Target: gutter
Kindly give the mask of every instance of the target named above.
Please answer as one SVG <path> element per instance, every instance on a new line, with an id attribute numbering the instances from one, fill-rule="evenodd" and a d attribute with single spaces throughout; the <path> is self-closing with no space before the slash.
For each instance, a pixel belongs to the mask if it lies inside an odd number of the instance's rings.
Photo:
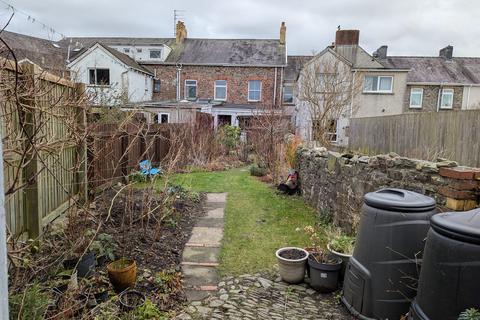
<path id="1" fill-rule="evenodd" d="M 264 65 L 250 64 L 243 64 L 213 63 L 215 64 L 207 63 L 179 63 L 183 66 L 201 66 L 222 67 L 250 67 L 269 68 L 273 68 L 277 67 L 279 68 L 288 66 L 285 64 Z M 172 62 L 150 61 L 152 62 L 146 61 L 142 61 L 137 63 L 140 63 L 138 64 L 151 65 L 167 65 L 174 66 L 180 64 L 176 62 Z"/>
<path id="2" fill-rule="evenodd" d="M 476 84 L 460 83 L 455 83 L 437 82 L 408 82 L 405 84 L 414 86 L 414 85 L 437 86 L 465 86 L 476 87 L 480 87 L 480 84 Z"/>

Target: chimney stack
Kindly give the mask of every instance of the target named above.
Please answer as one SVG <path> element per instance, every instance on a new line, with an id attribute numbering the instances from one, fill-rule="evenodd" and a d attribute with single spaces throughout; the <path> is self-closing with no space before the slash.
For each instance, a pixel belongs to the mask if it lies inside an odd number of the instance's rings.
<path id="1" fill-rule="evenodd" d="M 178 44 L 182 44 L 185 38 L 187 38 L 187 31 L 184 22 L 180 21 L 178 21 L 176 27 L 176 43 Z"/>
<path id="2" fill-rule="evenodd" d="M 337 30 L 336 33 L 335 44 L 336 46 L 349 45 L 351 46 L 360 44 L 359 43 L 359 35 L 360 31 L 358 30 Z"/>
<path id="3" fill-rule="evenodd" d="M 280 39 L 279 37 L 280 44 L 284 45 L 286 42 L 286 27 L 285 22 L 283 22 L 281 23 L 280 32 Z"/>
<path id="4" fill-rule="evenodd" d="M 451 60 L 453 56 L 453 46 L 450 45 L 440 50 L 439 55 L 439 56 L 444 58 L 448 60 Z"/>
<path id="5" fill-rule="evenodd" d="M 385 59 L 387 58 L 387 54 L 388 46 L 384 45 L 381 46 L 381 47 L 376 50 L 373 54 L 374 57 L 378 59 Z"/>

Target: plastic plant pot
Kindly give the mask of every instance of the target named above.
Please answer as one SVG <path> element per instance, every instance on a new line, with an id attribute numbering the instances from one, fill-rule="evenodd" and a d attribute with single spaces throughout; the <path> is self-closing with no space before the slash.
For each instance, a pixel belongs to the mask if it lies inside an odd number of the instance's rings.
<path id="1" fill-rule="evenodd" d="M 336 251 L 331 248 L 330 244 L 327 244 L 327 248 L 331 255 L 342 260 L 342 264 L 340 272 L 339 279 L 341 281 L 343 281 L 345 274 L 346 268 L 352 255 L 351 254 L 347 254 L 341 253 Z"/>
<path id="2" fill-rule="evenodd" d="M 310 270 L 310 286 L 316 290 L 322 293 L 327 293 L 332 292 L 338 289 L 338 284 L 340 271 L 342 267 L 342 261 L 340 258 L 336 258 L 332 256 L 329 263 L 321 263 L 315 260 L 315 258 L 310 254 L 308 258 L 308 263 Z"/>
<path id="3" fill-rule="evenodd" d="M 276 251 L 276 255 L 278 262 L 280 275 L 283 281 L 293 284 L 302 282 L 304 280 L 306 267 L 306 263 L 308 256 L 308 252 L 302 248 L 294 247 L 285 247 Z M 287 257 L 281 256 L 291 252 L 294 252 L 300 257 L 295 259 L 291 259 Z"/>
<path id="4" fill-rule="evenodd" d="M 86 253 L 77 264 L 77 276 L 80 278 L 84 278 L 90 276 L 95 268 L 96 264 L 97 264 L 95 256 L 95 254 L 93 251 Z"/>
<path id="5" fill-rule="evenodd" d="M 140 292 L 133 290 L 129 290 L 122 292 L 119 297 L 120 305 L 121 303 L 121 308 L 126 311 L 130 311 L 135 309 L 145 304 L 146 298 L 144 294 Z"/>

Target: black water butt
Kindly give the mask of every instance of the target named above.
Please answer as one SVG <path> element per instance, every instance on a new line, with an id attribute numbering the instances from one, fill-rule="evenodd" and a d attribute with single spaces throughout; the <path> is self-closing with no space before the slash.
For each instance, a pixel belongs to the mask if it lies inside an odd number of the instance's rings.
<path id="1" fill-rule="evenodd" d="M 435 215 L 431 218 L 431 227 L 427 238 L 418 288 L 418 294 L 411 306 L 410 319 L 428 319 L 433 320 L 440 319 L 444 320 L 457 319 L 460 313 L 469 308 L 475 308 L 480 309 L 480 208 L 472 211 L 443 213 Z"/>
<path id="2" fill-rule="evenodd" d="M 420 261 L 429 227 L 429 219 L 435 212 L 435 200 L 421 194 L 406 190 L 389 188 L 366 194 L 364 200 L 361 219 L 353 255 L 350 259 L 346 272 L 342 297 L 342 302 L 346 305 L 350 312 L 362 319 L 384 319 L 397 320 L 403 315 L 408 313 L 411 301 L 417 293 L 415 289 L 419 275 Z"/>

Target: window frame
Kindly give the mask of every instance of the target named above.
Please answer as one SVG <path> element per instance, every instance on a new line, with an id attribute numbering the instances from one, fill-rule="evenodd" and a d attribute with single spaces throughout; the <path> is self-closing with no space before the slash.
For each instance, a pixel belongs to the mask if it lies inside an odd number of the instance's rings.
<path id="1" fill-rule="evenodd" d="M 128 47 L 124 47 L 123 49 L 123 53 L 127 54 L 130 53 L 130 48 Z"/>
<path id="2" fill-rule="evenodd" d="M 198 84 L 197 80 L 193 79 L 186 79 L 184 82 L 184 98 L 187 100 L 196 100 L 198 95 L 197 88 L 198 90 Z M 189 81 L 195 82 L 195 97 L 189 97 L 187 96 L 188 88 L 189 87 L 194 85 L 190 84 L 186 85 L 188 84 L 186 83 Z"/>
<path id="3" fill-rule="evenodd" d="M 152 59 L 162 59 L 163 51 L 162 49 L 149 49 L 149 58 Z M 158 57 L 152 57 L 152 52 L 159 52 L 160 54 L 160 56 Z"/>
<path id="4" fill-rule="evenodd" d="M 159 79 L 153 79 L 153 92 L 156 93 L 160 93 L 161 91 L 161 80 Z M 158 82 L 158 90 L 156 90 L 156 85 Z"/>
<path id="5" fill-rule="evenodd" d="M 227 101 L 228 93 L 228 82 L 227 80 L 217 79 L 218 80 L 214 80 L 214 100 L 217 101 Z M 225 88 L 225 97 L 222 99 L 217 98 L 217 87 L 224 88 Z M 217 81 L 224 81 L 225 83 L 225 85 L 217 85 Z"/>
<path id="6" fill-rule="evenodd" d="M 157 113 L 157 123 L 159 124 L 163 124 L 163 122 L 161 122 L 162 116 L 166 115 L 167 117 L 167 122 L 166 122 L 167 124 L 170 123 L 170 115 L 169 113 L 159 112 L 161 113 Z"/>
<path id="7" fill-rule="evenodd" d="M 394 80 L 394 76 L 392 75 L 365 75 L 364 78 L 363 89 L 363 93 L 383 94 L 388 94 L 393 93 Z M 373 78 L 377 78 L 377 82 L 376 89 L 368 90 L 366 90 L 365 85 L 367 76 L 368 77 Z M 390 90 L 380 90 L 380 83 L 381 78 L 390 78 L 391 80 Z"/>
<path id="8" fill-rule="evenodd" d="M 423 98 L 424 90 L 423 88 L 413 87 L 410 90 L 410 95 L 409 108 L 414 109 L 422 109 L 423 105 Z M 413 105 L 412 102 L 412 96 L 415 90 L 416 92 L 417 90 L 416 94 L 420 93 L 421 97 L 420 98 L 420 104 L 418 105 Z"/>
<path id="9" fill-rule="evenodd" d="M 454 101 L 454 94 L 455 92 L 453 88 L 442 88 L 441 91 L 440 105 L 439 108 L 442 109 L 450 110 L 453 109 Z M 449 106 L 443 106 L 444 96 L 444 95 L 447 91 L 450 96 L 451 94 L 451 105 Z"/>
<path id="10" fill-rule="evenodd" d="M 247 98 L 248 102 L 258 102 L 262 101 L 262 87 L 263 85 L 261 80 L 248 80 L 248 85 Z M 260 86 L 258 90 L 254 89 L 256 90 L 251 89 L 251 82 L 259 82 Z M 258 92 L 259 94 L 259 99 L 250 99 L 250 92 Z"/>
<path id="11" fill-rule="evenodd" d="M 107 87 L 111 86 L 110 75 L 110 69 L 108 68 L 88 68 L 88 85 L 91 86 L 103 87 Z M 100 84 L 97 82 L 98 74 L 98 70 L 108 70 L 108 84 Z M 91 82 L 91 71 L 94 71 L 94 83 Z"/>
<path id="12" fill-rule="evenodd" d="M 287 104 L 294 104 L 294 91 L 293 93 L 294 85 L 292 84 L 284 84 L 282 94 L 282 103 Z M 286 87 L 290 87 L 291 89 L 291 101 L 286 101 L 285 98 L 285 89 Z"/>

